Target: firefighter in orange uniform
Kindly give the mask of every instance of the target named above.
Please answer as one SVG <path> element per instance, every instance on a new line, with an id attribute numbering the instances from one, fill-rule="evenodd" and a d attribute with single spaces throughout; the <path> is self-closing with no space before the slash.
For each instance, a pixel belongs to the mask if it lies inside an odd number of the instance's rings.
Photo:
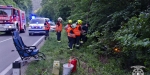
<path id="1" fill-rule="evenodd" d="M 75 41 L 76 36 L 73 30 L 76 28 L 76 24 L 72 24 L 68 29 L 67 31 L 68 33 L 68 37 L 70 41 L 69 40 L 69 45 L 68 45 L 71 51 L 72 49 L 73 51 L 73 45 Z"/>
<path id="2" fill-rule="evenodd" d="M 57 22 L 56 25 L 56 32 L 57 38 L 57 42 L 61 42 L 61 37 L 62 25 L 62 19 L 63 18 L 59 17 Z"/>
<path id="3" fill-rule="evenodd" d="M 68 32 L 71 26 L 72 22 L 72 20 L 68 20 L 68 23 L 65 27 L 66 32 L 68 37 L 68 43 L 69 45 L 70 39 L 68 35 Z M 68 47 L 69 49 L 69 46 Z"/>
<path id="4" fill-rule="evenodd" d="M 46 19 L 44 24 L 45 28 L 45 36 L 49 36 L 50 25 Z"/>
<path id="5" fill-rule="evenodd" d="M 71 26 L 72 22 L 72 20 L 68 20 L 68 23 L 65 27 L 66 33 L 67 31 L 67 29 Z"/>
<path id="6" fill-rule="evenodd" d="M 77 50 L 78 48 L 79 50 L 80 42 L 81 32 L 81 28 L 82 20 L 78 20 L 77 22 L 77 26 L 76 27 L 73 31 L 75 33 L 76 37 L 75 42 Z"/>

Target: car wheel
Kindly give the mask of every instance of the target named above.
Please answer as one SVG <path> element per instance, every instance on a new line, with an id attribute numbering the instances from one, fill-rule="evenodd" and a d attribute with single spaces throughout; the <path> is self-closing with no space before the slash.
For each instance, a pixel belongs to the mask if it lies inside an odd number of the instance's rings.
<path id="1" fill-rule="evenodd" d="M 26 29 L 25 25 L 23 30 L 22 28 L 22 31 L 20 32 L 25 33 Z"/>

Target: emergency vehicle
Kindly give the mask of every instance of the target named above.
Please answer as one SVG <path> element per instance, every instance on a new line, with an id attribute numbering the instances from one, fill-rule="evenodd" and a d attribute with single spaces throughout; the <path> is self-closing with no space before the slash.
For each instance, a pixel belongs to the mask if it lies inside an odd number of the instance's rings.
<path id="1" fill-rule="evenodd" d="M 26 29 L 26 21 L 25 12 L 21 10 L 11 6 L 1 5 L 0 6 L 0 32 L 12 33 L 11 32 L 11 31 L 16 30 L 18 30 L 20 32 L 25 33 Z"/>

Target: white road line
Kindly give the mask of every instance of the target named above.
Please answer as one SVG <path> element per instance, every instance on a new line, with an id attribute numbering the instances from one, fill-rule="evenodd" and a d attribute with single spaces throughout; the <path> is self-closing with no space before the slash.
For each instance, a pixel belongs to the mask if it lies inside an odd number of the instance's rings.
<path id="1" fill-rule="evenodd" d="M 13 38 L 11 38 L 1 41 L 0 42 L 1 43 L 9 40 Z"/>
<path id="2" fill-rule="evenodd" d="M 0 75 L 4 75 L 8 73 L 7 72 L 11 69 L 12 69 L 12 64 L 11 64 L 1 72 Z M 32 46 L 34 46 L 40 42 L 44 37 L 43 35 L 42 37 L 35 42 Z M 19 57 L 14 61 L 18 61 L 22 59 Z"/>

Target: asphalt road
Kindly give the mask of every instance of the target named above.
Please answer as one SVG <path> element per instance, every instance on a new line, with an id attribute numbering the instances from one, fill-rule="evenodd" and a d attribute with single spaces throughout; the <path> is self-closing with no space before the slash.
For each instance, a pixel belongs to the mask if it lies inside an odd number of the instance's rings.
<path id="1" fill-rule="evenodd" d="M 0 35 L 0 73 L 14 61 L 19 57 L 19 54 L 17 52 L 13 43 L 12 36 L 10 35 L 3 34 L 5 35 Z M 22 33 L 19 35 L 23 37 L 22 38 L 24 42 L 27 46 L 31 46 L 32 45 L 43 36 L 41 35 L 30 36 L 29 37 L 28 32 L 24 33 Z M 14 50 L 16 51 L 11 51 Z"/>

